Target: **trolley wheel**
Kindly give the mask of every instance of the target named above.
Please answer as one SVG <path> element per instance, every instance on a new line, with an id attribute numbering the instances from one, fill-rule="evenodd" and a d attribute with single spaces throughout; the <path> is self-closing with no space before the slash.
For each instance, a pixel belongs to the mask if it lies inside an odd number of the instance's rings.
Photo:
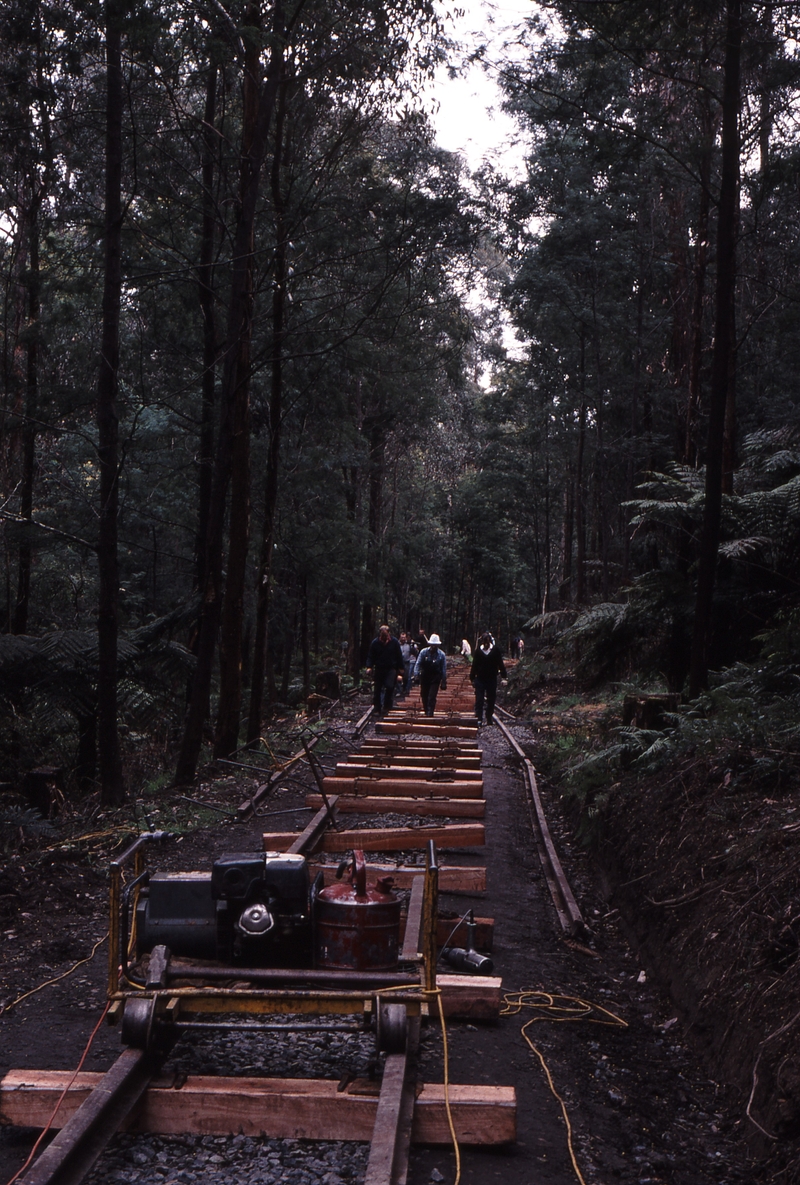
<path id="1" fill-rule="evenodd" d="M 130 997 L 125 1000 L 121 1029 L 121 1041 L 125 1045 L 146 1051 L 152 1048 L 154 1041 L 155 998 L 139 997 Z"/>
<path id="2" fill-rule="evenodd" d="M 406 1048 L 408 1028 L 406 1005 L 393 1003 L 379 996 L 377 1000 L 376 1041 L 376 1048 L 378 1052 L 395 1053 L 403 1053 Z"/>

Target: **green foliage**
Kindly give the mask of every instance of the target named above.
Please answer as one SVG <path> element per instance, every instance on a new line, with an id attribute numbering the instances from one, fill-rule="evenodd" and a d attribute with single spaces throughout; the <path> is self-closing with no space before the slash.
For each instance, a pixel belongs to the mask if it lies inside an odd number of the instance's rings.
<path id="1" fill-rule="evenodd" d="M 95 631 L 71 631 L 44 634 L 39 637 L 0 634 L 0 677 L 6 709 L 0 739 L 4 776 L 16 777 L 21 770 L 46 761 L 72 768 L 76 758 L 77 733 L 92 725 L 96 710 L 97 638 Z M 128 730 L 162 736 L 178 722 L 179 702 L 176 692 L 183 687 L 195 661 L 185 647 L 163 635 L 186 618 L 186 607 L 120 637 L 118 647 L 121 676 L 119 690 L 120 718 Z"/>
<path id="2" fill-rule="evenodd" d="M 4 852 L 18 848 L 20 841 L 25 842 L 51 838 L 56 835 L 56 828 L 47 820 L 43 819 L 37 810 L 17 808 L 0 809 L 0 846 Z"/>

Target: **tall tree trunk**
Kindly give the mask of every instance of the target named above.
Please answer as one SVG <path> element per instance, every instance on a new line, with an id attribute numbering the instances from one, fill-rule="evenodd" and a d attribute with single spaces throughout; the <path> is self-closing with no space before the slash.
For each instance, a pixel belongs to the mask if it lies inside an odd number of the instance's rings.
<path id="1" fill-rule="evenodd" d="M 236 403 L 236 413 L 233 444 L 228 555 L 219 647 L 219 699 L 214 744 L 214 757 L 226 757 L 238 748 L 242 700 L 242 643 L 246 573 L 250 534 L 250 444 L 249 377 L 250 360 L 248 347 L 247 356 L 241 358 L 242 365 L 247 368 Z"/>
<path id="2" fill-rule="evenodd" d="M 546 438 L 545 472 L 544 545 L 545 568 L 544 575 L 544 595 L 542 601 L 542 613 L 548 612 L 550 608 L 551 566 L 550 513 L 550 462 L 549 439 Z"/>
<path id="3" fill-rule="evenodd" d="M 306 700 L 310 693 L 310 663 L 309 640 L 308 599 L 308 580 L 306 574 L 302 578 L 300 587 L 301 613 L 300 625 L 303 684 L 303 696 Z"/>
<path id="4" fill-rule="evenodd" d="M 117 806 L 125 797 L 117 720 L 118 668 L 117 650 L 119 595 L 118 539 L 119 444 L 118 406 L 119 336 L 122 274 L 121 261 L 122 203 L 122 122 L 123 100 L 121 49 L 122 5 L 116 0 L 106 0 L 106 120 L 104 282 L 102 306 L 102 339 L 97 396 L 98 460 L 100 475 L 100 498 L 97 552 L 99 583 L 98 626 L 98 750 L 102 803 Z"/>
<path id="5" fill-rule="evenodd" d="M 735 317 L 737 202 L 739 175 L 739 132 L 741 33 L 741 0 L 728 0 L 722 117 L 722 165 L 717 237 L 717 275 L 715 309 L 715 339 L 711 382 L 706 460 L 705 500 L 700 547 L 689 687 L 690 696 L 695 696 L 707 685 L 714 588 L 719 547 L 723 482 L 723 451 L 726 411 L 735 347 Z"/>
<path id="6" fill-rule="evenodd" d="M 736 350 L 735 343 L 731 353 L 728 384 L 726 396 L 725 415 L 723 438 L 722 485 L 723 494 L 732 495 L 734 491 L 734 473 L 737 462 L 737 422 L 736 399 Z M 731 332 L 734 343 L 736 335 L 735 306 L 731 313 L 732 319 Z"/>
<path id="7" fill-rule="evenodd" d="M 596 308 L 596 282 L 597 278 L 595 273 L 592 295 L 593 330 L 595 354 L 596 418 L 596 430 L 597 450 L 595 463 L 596 485 L 597 530 L 602 568 L 602 596 L 605 601 L 609 600 L 610 590 L 608 546 L 608 526 L 605 515 L 605 491 L 606 477 L 605 454 L 605 404 L 602 377 L 600 347 Z"/>
<path id="8" fill-rule="evenodd" d="M 214 197 L 214 167 L 216 156 L 216 142 L 215 131 L 217 67 L 210 64 L 207 79 L 202 141 L 203 145 L 202 168 L 202 217 L 200 255 L 198 271 L 198 291 L 203 333 L 203 365 L 201 387 L 202 394 L 199 451 L 197 534 L 195 548 L 196 589 L 204 589 L 206 577 L 205 565 L 213 472 L 214 450 L 214 419 L 216 363 L 217 352 L 213 265 L 217 222 Z"/>
<path id="9" fill-rule="evenodd" d="M 281 702 L 287 703 L 291 678 L 291 668 L 297 628 L 297 612 L 296 607 L 291 621 L 287 623 L 282 666 L 282 675 L 280 693 Z"/>
<path id="10" fill-rule="evenodd" d="M 215 459 L 206 549 L 206 578 L 197 650 L 197 661 L 175 778 L 176 784 L 188 784 L 194 780 L 202 741 L 202 732 L 211 686 L 213 662 L 221 616 L 223 575 L 222 570 L 226 497 L 230 479 L 237 419 L 237 406 L 241 398 L 242 362 L 249 359 L 249 344 L 252 332 L 251 303 L 251 275 L 255 216 L 262 170 L 268 146 L 268 132 L 279 86 L 283 61 L 282 8 L 276 3 L 274 33 L 265 80 L 258 87 L 259 98 L 254 128 L 243 129 L 243 145 L 250 145 L 242 160 L 242 195 L 233 247 L 233 260 L 224 364 L 219 428 Z M 259 24 L 257 3 L 246 18 L 249 25 Z"/>
<path id="11" fill-rule="evenodd" d="M 576 602 L 579 606 L 584 603 L 586 595 L 585 572 L 586 542 L 583 503 L 583 477 L 586 423 L 585 364 L 585 334 L 582 329 L 580 343 L 580 392 L 579 429 L 575 475 L 575 495 L 576 549 Z"/>
<path id="12" fill-rule="evenodd" d="M 711 169 L 714 140 L 715 121 L 711 110 L 710 101 L 706 98 L 703 107 L 703 137 L 700 164 L 700 188 L 698 218 L 696 233 L 697 242 L 693 273 L 693 299 L 690 332 L 690 354 L 688 378 L 688 394 L 684 450 L 686 465 L 695 466 L 697 462 L 697 423 L 701 401 L 701 376 L 703 341 L 703 315 L 705 304 L 705 286 L 708 260 L 710 207 L 711 199 Z"/>
<path id="13" fill-rule="evenodd" d="M 6 278 L 2 335 L 2 412 L 0 416 L 0 496 L 4 501 L 15 494 L 19 486 L 24 444 L 24 435 L 26 392 L 26 359 L 23 344 L 24 328 L 28 314 L 29 294 L 24 277 L 29 264 L 29 235 L 25 220 L 21 219 L 12 246 L 11 261 Z M 12 550 L 6 539 L 6 580 L 7 586 L 6 609 L 7 613 L 4 629 L 13 630 L 14 600 L 11 587 Z M 14 567 L 19 568 L 19 551 L 13 549 Z M 26 194 L 20 191 L 20 206 L 25 208 Z"/>
<path id="14" fill-rule="evenodd" d="M 348 624 L 346 672 L 358 683 L 361 666 L 361 658 L 359 642 L 359 626 L 361 609 L 357 586 L 354 584 L 348 598 Z M 342 471 L 347 517 L 355 537 L 359 512 L 361 475 L 359 466 L 344 466 Z M 356 391 L 356 410 L 359 414 L 360 393 Z"/>
<path id="15" fill-rule="evenodd" d="M 382 415 L 378 411 L 372 419 L 369 436 L 369 496 L 367 562 L 368 599 L 364 601 L 362 610 L 360 657 L 362 663 L 366 660 L 367 652 L 377 630 L 375 603 L 380 581 L 381 553 L 381 532 L 383 505 L 383 485 L 384 481 L 386 434 Z"/>
<path id="16" fill-rule="evenodd" d="M 281 181 L 281 163 L 283 151 L 283 131 L 286 112 L 287 84 L 283 80 L 277 112 L 275 146 L 271 175 L 271 187 L 276 233 L 272 301 L 272 326 L 269 416 L 269 443 L 265 476 L 263 522 L 257 590 L 256 625 L 247 734 L 248 743 L 254 743 L 259 739 L 263 710 L 263 693 L 267 656 L 267 635 L 269 619 L 270 586 L 277 506 L 283 408 L 283 355 L 285 331 L 288 240 L 285 210 Z"/>
<path id="17" fill-rule="evenodd" d="M 356 593 L 352 593 L 348 605 L 348 639 L 347 662 L 347 672 L 357 682 L 361 668 L 361 660 L 359 642 L 360 600 Z"/>
<path id="18" fill-rule="evenodd" d="M 25 420 L 22 433 L 22 466 L 20 500 L 20 516 L 28 521 L 32 519 L 35 464 L 36 425 L 38 413 L 38 347 L 40 300 L 39 243 L 39 197 L 32 191 L 36 182 L 32 182 L 28 216 L 29 246 L 28 310 Z M 26 634 L 30 600 L 32 551 L 30 538 L 26 535 L 22 539 L 19 549 L 17 591 L 12 632 L 16 634 Z"/>
<path id="19" fill-rule="evenodd" d="M 572 566 L 572 552 L 573 548 L 575 487 L 571 461 L 568 461 L 564 494 L 564 513 L 562 537 L 562 575 L 559 593 L 559 598 L 562 603 L 568 603 L 571 598 Z"/>
<path id="20" fill-rule="evenodd" d="M 641 382 L 643 355 L 644 321 L 644 292 L 647 274 L 646 269 L 645 234 L 646 218 L 650 197 L 645 188 L 640 198 L 637 216 L 637 238 L 638 254 L 636 331 L 633 364 L 633 378 L 631 394 L 630 427 L 630 442 L 627 459 L 625 493 L 626 501 L 632 501 L 638 467 L 639 407 L 641 395 Z M 626 586 L 630 581 L 630 549 L 631 537 L 627 510 L 621 509 L 621 527 L 623 538 L 623 559 L 622 582 Z"/>
<path id="21" fill-rule="evenodd" d="M 251 231 L 245 281 L 244 302 L 248 329 L 239 336 L 236 366 L 238 377 L 236 386 L 232 451 L 232 470 L 227 571 L 223 604 L 219 646 L 219 701 L 214 743 L 214 757 L 226 757 L 238 748 L 242 689 L 242 634 L 246 572 L 250 535 L 250 413 L 249 405 L 252 326 L 253 311 L 254 231 Z M 243 204 L 248 180 L 248 160 L 257 131 L 260 81 L 259 46 L 252 36 L 247 44 L 244 73 L 243 106 L 241 200 Z M 251 27 L 260 29 L 261 17 L 259 4 L 252 4 L 248 16 Z"/>

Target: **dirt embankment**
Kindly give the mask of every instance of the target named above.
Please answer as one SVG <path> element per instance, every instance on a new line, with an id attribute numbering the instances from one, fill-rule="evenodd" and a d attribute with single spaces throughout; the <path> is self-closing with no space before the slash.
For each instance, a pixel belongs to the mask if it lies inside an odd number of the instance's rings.
<path id="1" fill-rule="evenodd" d="M 800 1181 L 800 809 L 796 778 L 783 760 L 781 774 L 764 779 L 764 754 L 733 739 L 720 739 L 704 751 L 685 752 L 653 774 L 622 770 L 571 791 L 568 770 L 578 754 L 608 746 L 619 717 L 605 705 L 578 704 L 562 695 L 540 695 L 530 708 L 541 738 L 531 755 L 547 773 L 542 784 L 553 805 L 563 796 L 577 833 L 589 847 L 610 907 L 619 909 L 644 961 L 662 980 L 712 1075 L 728 1085 L 751 1151 L 762 1167 L 757 1179 L 788 1185 Z"/>

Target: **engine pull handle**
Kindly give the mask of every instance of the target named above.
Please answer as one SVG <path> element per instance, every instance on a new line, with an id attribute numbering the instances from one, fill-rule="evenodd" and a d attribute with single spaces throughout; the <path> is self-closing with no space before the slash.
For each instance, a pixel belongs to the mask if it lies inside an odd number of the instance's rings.
<path id="1" fill-rule="evenodd" d="M 365 898 L 367 894 L 366 878 L 367 874 L 366 860 L 364 850 L 358 849 L 354 849 L 353 854 L 353 882 L 356 892 L 357 898 Z"/>

